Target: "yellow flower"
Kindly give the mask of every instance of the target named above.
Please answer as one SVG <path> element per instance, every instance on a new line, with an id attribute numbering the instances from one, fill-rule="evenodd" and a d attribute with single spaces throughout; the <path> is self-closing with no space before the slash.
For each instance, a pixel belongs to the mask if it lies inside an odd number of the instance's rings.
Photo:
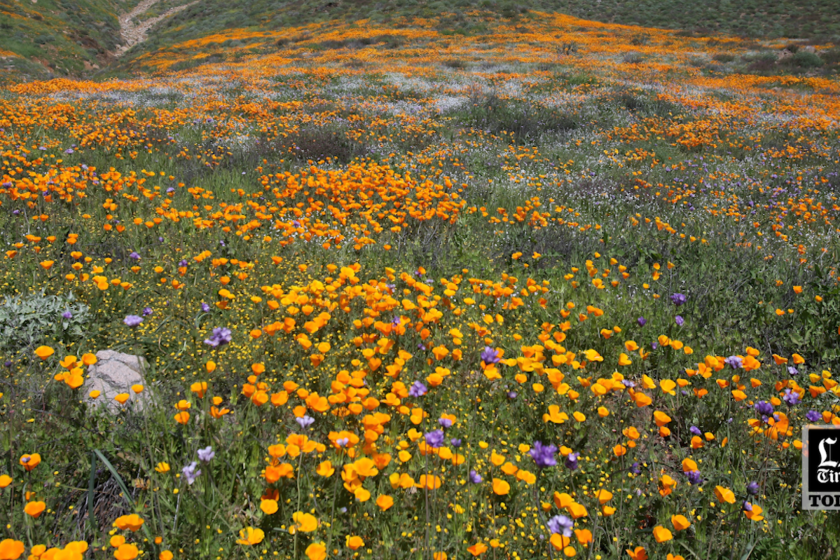
<path id="1" fill-rule="evenodd" d="M 41 457 L 37 452 L 32 454 L 25 454 L 20 458 L 19 463 L 23 466 L 26 471 L 31 471 L 41 463 Z"/>
<path id="2" fill-rule="evenodd" d="M 735 496 L 733 492 L 729 489 L 721 486 L 716 486 L 715 491 L 715 495 L 721 503 L 725 502 L 731 504 L 735 503 Z"/>
<path id="3" fill-rule="evenodd" d="M 137 547 L 132 544 L 123 544 L 115 551 L 114 556 L 117 560 L 134 560 L 139 555 L 139 551 Z"/>
<path id="4" fill-rule="evenodd" d="M 347 547 L 353 550 L 356 550 L 360 548 L 365 544 L 363 539 L 358 536 L 350 536 L 348 535 L 345 542 Z"/>
<path id="5" fill-rule="evenodd" d="M 673 537 L 671 532 L 667 529 L 661 526 L 656 526 L 653 530 L 653 535 L 658 544 L 664 542 L 671 540 Z"/>
<path id="6" fill-rule="evenodd" d="M 493 478 L 492 483 L 493 492 L 497 495 L 507 495 L 510 490 L 510 485 L 506 481 L 497 478 Z"/>
<path id="7" fill-rule="evenodd" d="M 240 539 L 237 540 L 237 543 L 242 545 L 249 546 L 255 545 L 261 543 L 265 536 L 263 531 L 258 528 L 248 527 L 239 531 Z"/>
<path id="8" fill-rule="evenodd" d="M 38 518 L 42 514 L 46 507 L 44 502 L 40 501 L 33 501 L 27 503 L 23 511 L 28 515 L 34 518 Z"/>
<path id="9" fill-rule="evenodd" d="M 24 544 L 20 541 L 9 539 L 0 540 L 0 559 L 7 560 L 17 560 L 24 552 Z"/>
<path id="10" fill-rule="evenodd" d="M 308 546 L 305 551 L 306 556 L 310 560 L 325 560 L 327 555 L 326 554 L 326 546 L 322 541 L 317 543 L 313 543 Z"/>
<path id="11" fill-rule="evenodd" d="M 290 532 L 294 533 L 295 530 L 302 532 L 312 532 L 316 530 L 318 526 L 318 520 L 313 515 L 302 512 L 295 512 L 293 515 L 294 526 L 290 528 Z"/>
<path id="12" fill-rule="evenodd" d="M 276 513 L 278 510 L 278 504 L 276 500 L 270 499 L 261 500 L 260 509 L 266 514 L 270 515 Z"/>
<path id="13" fill-rule="evenodd" d="M 670 518 L 675 530 L 680 531 L 687 529 L 691 524 L 685 516 L 681 515 L 674 515 Z"/>
<path id="14" fill-rule="evenodd" d="M 170 471 L 170 466 L 168 463 L 164 462 L 159 462 L 156 467 L 155 470 L 160 473 L 165 473 Z"/>
<path id="15" fill-rule="evenodd" d="M 42 360 L 45 360 L 54 354 L 54 350 L 50 347 L 46 346 L 40 346 L 34 350 L 35 354 Z"/>
<path id="16" fill-rule="evenodd" d="M 394 501 L 392 497 L 386 495 L 382 495 L 377 498 L 376 503 L 379 508 L 383 511 L 387 510 L 393 506 Z"/>
<path id="17" fill-rule="evenodd" d="M 113 526 L 117 527 L 122 530 L 129 530 L 132 532 L 138 531 L 144 523 L 144 521 L 138 514 L 131 514 L 119 517 L 114 521 Z"/>

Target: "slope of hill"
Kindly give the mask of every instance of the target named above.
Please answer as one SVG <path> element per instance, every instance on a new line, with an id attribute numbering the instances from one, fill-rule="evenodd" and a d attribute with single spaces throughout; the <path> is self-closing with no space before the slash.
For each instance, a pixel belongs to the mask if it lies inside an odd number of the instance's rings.
<path id="1" fill-rule="evenodd" d="M 118 15 L 127 11 L 137 4 L 139 0 L 1 0 L 0 8 L 0 67 L 23 74 L 37 77 L 52 74 L 80 75 L 108 64 L 120 39 L 120 30 Z"/>
<path id="2" fill-rule="evenodd" d="M 648 0 L 640 2 L 625 0 L 602 0 L 595 2 L 576 0 L 531 0 L 527 2 L 516 2 L 509 0 L 463 0 L 423 2 L 412 0 L 394 0 L 387 2 L 368 0 L 204 0 L 162 23 L 154 37 L 144 48 L 150 49 L 235 28 L 256 28 L 266 31 L 273 31 L 283 27 L 330 20 L 347 21 L 364 19 L 376 22 L 387 22 L 402 18 L 431 18 L 448 13 L 441 26 L 456 34 L 468 34 L 485 29 L 468 14 L 474 9 L 494 14 L 500 19 L 516 19 L 527 15 L 528 11 L 557 12 L 596 21 L 683 30 L 706 34 L 715 33 L 764 38 L 818 38 L 826 40 L 840 36 L 840 17 L 835 0 L 780 0 L 769 5 L 765 0 L 747 0 L 738 3 L 721 0 L 687 3 L 681 0 Z M 160 4 L 183 5 L 187 0 L 166 0 Z"/>
<path id="3" fill-rule="evenodd" d="M 273 34 L 284 28 L 327 21 L 348 22 L 365 20 L 377 23 L 393 23 L 417 18 L 435 19 L 435 27 L 441 34 L 472 35 L 485 33 L 495 24 L 530 20 L 535 12 L 562 13 L 594 21 L 681 30 L 694 35 L 722 34 L 769 39 L 784 37 L 836 43 L 840 35 L 840 15 L 833 0 L 782 0 L 769 4 L 762 0 L 746 0 L 738 3 L 722 0 L 688 3 L 678 0 L 601 0 L 595 3 L 576 0 L 531 0 L 523 3 L 510 0 L 454 0 L 450 2 L 406 0 L 383 2 L 367 0 L 160 0 L 135 13 L 131 28 L 144 24 L 148 29 L 143 41 L 134 45 L 126 44 L 121 36 L 119 17 L 142 3 L 137 0 L 1 0 L 0 8 L 0 68 L 35 77 L 50 75 L 89 75 L 107 67 L 125 70 L 140 69 L 132 60 L 181 43 L 235 30 Z M 124 55 L 124 63 L 115 64 L 115 54 Z"/>

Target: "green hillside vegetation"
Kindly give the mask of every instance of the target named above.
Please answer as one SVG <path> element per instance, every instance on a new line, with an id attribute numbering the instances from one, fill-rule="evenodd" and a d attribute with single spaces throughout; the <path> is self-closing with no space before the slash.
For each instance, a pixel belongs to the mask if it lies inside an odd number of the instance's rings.
<path id="1" fill-rule="evenodd" d="M 446 14 L 454 14 L 443 19 L 441 26 L 457 34 L 481 33 L 487 30 L 481 21 L 469 16 L 469 11 L 478 10 L 494 13 L 499 17 L 513 20 L 529 16 L 529 11 L 559 12 L 596 21 L 683 30 L 698 34 L 722 33 L 749 37 L 819 39 L 831 42 L 840 36 L 840 13 L 835 0 L 783 0 L 771 3 L 762 0 L 685 2 L 681 0 L 603 0 L 598 3 L 578 0 L 531 0 L 524 2 L 505 0 L 462 0 L 425 2 L 416 0 L 393 0 L 386 3 L 367 0 L 203 0 L 164 22 L 158 28 L 153 39 L 142 46 L 142 50 L 149 50 L 233 28 L 255 28 L 269 30 L 319 21 L 365 19 L 381 23 L 401 18 L 430 18 Z M 185 0 L 169 0 L 163 3 L 172 6 L 183 4 Z"/>
<path id="2" fill-rule="evenodd" d="M 53 73 L 79 75 L 110 63 L 109 52 L 114 50 L 120 38 L 118 15 L 130 9 L 137 4 L 139 0 L 38 0 L 36 4 L 30 0 L 1 0 L 0 5 L 0 50 L 18 56 L 6 56 L 0 63 L 0 68 L 39 77 Z"/>
<path id="3" fill-rule="evenodd" d="M 119 62 L 111 55 L 121 41 L 118 16 L 138 5 L 138 0 L 10 0 L 1 0 L 0 9 L 0 70 L 7 70 L 6 74 L 45 77 L 52 75 L 95 75 L 105 69 L 138 70 L 130 61 L 140 56 L 189 40 L 234 29 L 272 31 L 314 22 L 370 20 L 375 23 L 391 23 L 414 18 L 438 18 L 438 29 L 446 34 L 471 35 L 487 33 L 493 22 L 528 21 L 537 12 L 559 12 L 590 20 L 682 30 L 693 35 L 723 34 L 765 39 L 790 38 L 826 44 L 840 41 L 840 15 L 835 0 L 782 0 L 771 3 L 760 0 L 731 1 L 721 0 L 687 3 L 680 0 L 602 0 L 598 3 L 575 0 L 466 0 L 440 1 L 394 0 L 387 2 L 363 0 L 200 0 L 152 28 L 146 41 L 136 46 Z M 139 22 L 160 16 L 172 8 L 188 4 L 191 0 L 162 0 L 135 19 Z"/>

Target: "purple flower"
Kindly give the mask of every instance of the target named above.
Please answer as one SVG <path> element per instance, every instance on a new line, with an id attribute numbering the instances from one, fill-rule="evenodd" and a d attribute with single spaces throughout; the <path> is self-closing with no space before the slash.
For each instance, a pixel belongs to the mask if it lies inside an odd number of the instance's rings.
<path id="1" fill-rule="evenodd" d="M 415 383 L 410 387 L 409 392 L 409 396 L 416 398 L 424 395 L 427 393 L 427 389 L 425 385 L 424 385 L 419 381 L 415 381 Z"/>
<path id="2" fill-rule="evenodd" d="M 481 483 L 483 479 L 482 478 L 475 470 L 471 470 L 469 474 L 469 478 L 472 483 L 477 484 Z"/>
<path id="3" fill-rule="evenodd" d="M 816 411 L 814 410 L 810 410 L 806 415 L 806 419 L 810 422 L 816 422 L 822 419 L 822 415 Z"/>
<path id="4" fill-rule="evenodd" d="M 140 260 L 141 256 L 136 252 L 131 252 L 133 253 L 130 253 L 129 257 L 135 260 Z"/>
<path id="5" fill-rule="evenodd" d="M 437 430 L 435 431 L 429 432 L 424 435 L 426 443 L 429 447 L 436 448 L 442 447 L 444 440 L 444 432 L 441 430 Z"/>
<path id="6" fill-rule="evenodd" d="M 304 429 L 311 425 L 315 421 L 314 418 L 307 416 L 309 415 L 303 415 L 305 416 L 296 418 L 296 422 Z"/>
<path id="7" fill-rule="evenodd" d="M 630 472 L 637 475 L 641 473 L 641 469 L 639 464 L 638 462 L 634 462 L 631 466 L 629 470 L 630 470 Z"/>
<path id="8" fill-rule="evenodd" d="M 729 365 L 733 369 L 740 369 L 742 366 L 742 358 L 734 355 L 729 357 L 724 360 L 725 364 Z"/>
<path id="9" fill-rule="evenodd" d="M 791 375 L 797 375 L 799 372 L 797 368 L 793 366 L 788 366 L 788 373 Z"/>
<path id="10" fill-rule="evenodd" d="M 494 364 L 499 363 L 500 359 L 496 350 L 488 346 L 482 351 L 480 356 L 482 361 L 486 364 Z"/>
<path id="11" fill-rule="evenodd" d="M 128 327 L 134 328 L 140 325 L 143 321 L 142 317 L 134 315 L 129 315 L 125 317 L 124 322 Z"/>
<path id="12" fill-rule="evenodd" d="M 189 485 L 193 484 L 197 478 L 197 477 L 201 475 L 201 471 L 196 469 L 198 463 L 194 461 L 188 465 L 182 468 L 182 473 L 187 479 Z"/>
<path id="13" fill-rule="evenodd" d="M 537 466 L 541 469 L 556 465 L 557 463 L 555 456 L 557 452 L 557 447 L 551 444 L 547 445 L 543 445 L 541 441 L 536 441 L 533 447 L 529 452 L 529 454 L 534 460 Z"/>
<path id="14" fill-rule="evenodd" d="M 684 318 L 682 316 L 678 315 L 675 317 L 675 321 L 678 326 L 683 326 L 684 322 Z"/>
<path id="15" fill-rule="evenodd" d="M 152 314 L 153 312 L 152 308 L 148 307 L 145 307 L 142 312 L 144 316 L 148 316 Z"/>
<path id="16" fill-rule="evenodd" d="M 764 422 L 768 421 L 769 417 L 774 417 L 774 410 L 773 405 L 765 401 L 758 401 L 754 406 L 755 410 L 761 415 Z"/>
<path id="17" fill-rule="evenodd" d="M 450 443 L 453 447 L 458 448 L 462 445 L 462 439 L 458 438 L 452 438 L 451 440 L 450 438 Z"/>
<path id="18" fill-rule="evenodd" d="M 62 317 L 65 319 L 72 319 L 73 317 L 73 316 L 70 310 L 63 312 Z"/>
<path id="19" fill-rule="evenodd" d="M 680 293 L 675 293 L 670 296 L 671 301 L 677 306 L 680 306 L 686 303 L 686 296 Z"/>
<path id="20" fill-rule="evenodd" d="M 203 302 L 201 305 L 201 311 L 205 313 L 206 313 L 210 312 L 211 308 L 210 308 L 209 304 Z"/>
<path id="21" fill-rule="evenodd" d="M 750 512 L 754 511 L 753 510 L 753 508 L 749 501 L 744 501 L 742 507 L 743 511 Z"/>
<path id="22" fill-rule="evenodd" d="M 792 391 L 789 388 L 785 390 L 783 399 L 789 406 L 793 406 L 799 403 L 801 400 L 800 396 L 798 392 Z"/>
<path id="23" fill-rule="evenodd" d="M 443 417 L 439 419 L 439 424 L 445 429 L 446 429 L 450 428 L 453 424 L 452 420 L 448 418 L 443 418 Z"/>
<path id="24" fill-rule="evenodd" d="M 215 454 L 211 446 L 207 446 L 206 448 L 200 449 L 197 452 L 199 459 L 204 462 L 208 463 L 214 458 Z"/>
<path id="25" fill-rule="evenodd" d="M 216 348 L 222 345 L 230 343 L 232 339 L 232 332 L 228 329 L 224 327 L 213 328 L 213 330 L 210 338 L 203 341 L 210 346 Z"/>
<path id="26" fill-rule="evenodd" d="M 570 518 L 564 515 L 558 515 L 548 520 L 547 527 L 552 534 L 561 534 L 565 537 L 571 537 L 574 525 L 574 521 Z"/>
<path id="27" fill-rule="evenodd" d="M 512 399 L 516 399 L 517 395 L 517 393 L 513 391 L 509 391 L 507 394 L 508 398 Z"/>
<path id="28" fill-rule="evenodd" d="M 644 317 L 640 317 L 637 319 L 637 323 L 638 323 L 640 327 L 644 327 L 647 321 L 646 320 Z"/>
<path id="29" fill-rule="evenodd" d="M 566 456 L 565 462 L 565 466 L 572 471 L 576 470 L 579 466 L 578 462 L 580 453 L 571 453 Z"/>
<path id="30" fill-rule="evenodd" d="M 188 261 L 186 260 L 180 260 L 178 264 L 179 267 L 187 267 L 188 265 Z"/>
<path id="31" fill-rule="evenodd" d="M 701 472 L 696 470 L 686 472 L 688 479 L 690 484 L 694 485 L 702 483 Z"/>
<path id="32" fill-rule="evenodd" d="M 757 482 L 753 481 L 748 484 L 746 489 L 748 494 L 753 495 L 757 495 L 759 491 L 759 486 Z"/>

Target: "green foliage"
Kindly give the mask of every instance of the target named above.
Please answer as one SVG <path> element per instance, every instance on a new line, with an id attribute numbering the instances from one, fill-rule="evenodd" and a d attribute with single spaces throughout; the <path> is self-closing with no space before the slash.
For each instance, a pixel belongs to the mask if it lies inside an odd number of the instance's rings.
<path id="1" fill-rule="evenodd" d="M 31 349 L 49 340 L 69 344 L 82 338 L 91 315 L 89 306 L 76 300 L 72 292 L 65 296 L 47 295 L 43 291 L 27 296 L 7 296 L 0 305 L 0 351 L 8 355 Z M 72 315 L 68 318 L 63 316 L 67 311 Z"/>

